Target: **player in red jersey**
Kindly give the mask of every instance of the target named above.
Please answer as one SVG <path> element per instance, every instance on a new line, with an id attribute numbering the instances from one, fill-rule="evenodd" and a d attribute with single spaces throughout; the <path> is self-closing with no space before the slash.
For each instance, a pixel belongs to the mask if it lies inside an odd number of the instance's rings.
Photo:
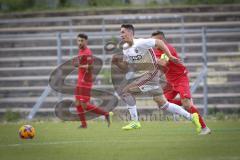
<path id="1" fill-rule="evenodd" d="M 191 99 L 191 95 L 190 91 L 189 80 L 188 75 L 187 77 L 188 72 L 187 68 L 181 63 L 174 63 L 170 61 L 168 61 L 166 56 L 162 50 L 156 49 L 154 51 L 158 60 L 158 64 L 164 68 L 166 79 L 168 83 L 172 86 L 165 89 L 164 94 L 168 101 L 184 107 L 190 113 L 198 113 L 199 117 L 199 121 L 202 127 L 202 129 L 200 133 L 200 135 L 204 135 L 212 133 L 211 132 L 211 131 L 206 125 L 197 108 L 193 103 Z M 177 58 L 179 58 L 179 57 L 175 48 L 168 43 L 167 42 L 165 38 L 164 33 L 160 31 L 155 31 L 157 32 L 152 33 L 152 38 L 163 40 L 167 46 L 171 53 L 171 54 Z M 179 94 L 180 96 L 180 100 L 175 99 L 176 95 Z"/>
<path id="2" fill-rule="evenodd" d="M 75 101 L 77 112 L 78 112 L 81 123 L 80 128 L 87 128 L 87 125 L 85 115 L 85 111 L 89 111 L 95 113 L 95 114 L 104 115 L 108 124 L 108 128 L 110 126 L 111 120 L 110 122 L 110 117 L 114 113 L 110 112 L 107 112 L 97 107 L 90 103 L 91 91 L 92 86 L 93 84 L 92 80 L 93 76 L 92 74 L 94 58 L 93 58 L 91 50 L 87 47 L 87 44 L 88 36 L 84 34 L 79 34 L 77 38 L 77 43 L 79 48 L 79 52 L 78 54 L 79 58 L 79 62 L 78 77 L 75 96 L 76 101 Z"/>

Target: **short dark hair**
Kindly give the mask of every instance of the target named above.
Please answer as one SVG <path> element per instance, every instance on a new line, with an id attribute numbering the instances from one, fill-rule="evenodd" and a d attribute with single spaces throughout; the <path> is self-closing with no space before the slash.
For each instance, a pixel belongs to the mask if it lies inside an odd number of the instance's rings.
<path id="1" fill-rule="evenodd" d="M 166 39 L 165 36 L 164 32 L 158 30 L 154 32 L 153 32 L 151 36 L 161 35 L 164 39 Z"/>
<path id="2" fill-rule="evenodd" d="M 85 38 L 83 39 L 88 40 L 88 36 L 85 34 L 80 33 L 80 35 L 79 33 L 77 37 L 81 38 Z"/>
<path id="3" fill-rule="evenodd" d="M 132 31 L 132 32 L 134 36 L 134 26 L 131 24 L 123 24 L 122 23 L 121 28 L 125 28 Z"/>

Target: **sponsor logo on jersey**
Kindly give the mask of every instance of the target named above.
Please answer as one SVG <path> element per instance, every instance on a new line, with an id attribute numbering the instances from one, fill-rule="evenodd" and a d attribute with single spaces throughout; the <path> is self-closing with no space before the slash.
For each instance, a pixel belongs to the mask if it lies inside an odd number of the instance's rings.
<path id="1" fill-rule="evenodd" d="M 136 55 L 138 56 L 129 56 L 132 61 L 134 61 L 142 59 L 142 56 L 140 55 Z"/>

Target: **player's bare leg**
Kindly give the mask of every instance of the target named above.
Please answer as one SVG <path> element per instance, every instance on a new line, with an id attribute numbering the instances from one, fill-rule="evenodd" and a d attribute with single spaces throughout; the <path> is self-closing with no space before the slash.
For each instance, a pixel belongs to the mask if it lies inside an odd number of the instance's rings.
<path id="1" fill-rule="evenodd" d="M 123 88 L 121 95 L 120 95 L 125 103 L 127 104 L 128 110 L 129 111 L 132 122 L 131 122 L 127 125 L 121 128 L 124 130 L 128 130 L 137 129 L 141 128 L 141 125 L 139 121 L 138 120 L 138 115 L 137 110 L 135 97 L 132 95 L 135 93 L 141 92 L 141 91 L 137 85 L 138 84 L 132 83 L 129 84 Z"/>

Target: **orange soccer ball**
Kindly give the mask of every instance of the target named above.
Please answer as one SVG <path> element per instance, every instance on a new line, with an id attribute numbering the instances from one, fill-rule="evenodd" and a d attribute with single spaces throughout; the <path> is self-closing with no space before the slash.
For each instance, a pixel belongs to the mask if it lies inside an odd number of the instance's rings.
<path id="1" fill-rule="evenodd" d="M 19 137 L 22 139 L 33 139 L 35 136 L 35 129 L 30 125 L 22 125 L 24 126 L 20 127 L 19 132 Z"/>

